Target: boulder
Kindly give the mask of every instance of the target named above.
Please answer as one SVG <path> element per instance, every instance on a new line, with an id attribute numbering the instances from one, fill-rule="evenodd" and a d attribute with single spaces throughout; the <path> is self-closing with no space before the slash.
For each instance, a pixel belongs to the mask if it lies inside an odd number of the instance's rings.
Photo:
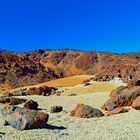
<path id="1" fill-rule="evenodd" d="M 16 105 L 21 104 L 27 101 L 27 99 L 17 98 L 11 97 L 1 96 L 0 99 L 0 103 L 12 105 Z"/>
<path id="2" fill-rule="evenodd" d="M 100 110 L 87 105 L 81 104 L 77 104 L 76 108 L 70 112 L 70 115 L 73 116 L 83 118 L 87 118 L 100 117 L 104 116 L 104 115 Z"/>
<path id="3" fill-rule="evenodd" d="M 7 105 L 7 106 L 4 107 L 1 111 L 3 117 L 7 125 L 8 124 L 12 126 L 12 127 L 17 129 L 20 130 L 31 129 L 42 128 L 46 127 L 46 124 L 48 120 L 49 116 L 49 115 L 43 112 L 35 111 L 37 110 L 32 110 L 24 108 L 19 108 L 21 107 Z"/>
<path id="4" fill-rule="evenodd" d="M 38 103 L 32 100 L 27 100 L 24 105 L 23 108 L 25 108 L 33 110 L 37 110 L 38 106 Z"/>
<path id="5" fill-rule="evenodd" d="M 112 110 L 107 112 L 106 115 L 108 116 L 117 114 L 122 113 L 128 112 L 128 110 L 122 107 L 118 107 Z"/>
<path id="6" fill-rule="evenodd" d="M 51 107 L 51 108 L 50 112 L 53 113 L 57 113 L 62 111 L 63 109 L 63 107 L 61 106 L 55 106 Z"/>
<path id="7" fill-rule="evenodd" d="M 117 107 L 118 107 L 116 104 L 109 99 L 110 100 L 107 100 L 101 108 L 102 109 L 108 111 L 110 111 L 116 108 Z"/>
<path id="8" fill-rule="evenodd" d="M 140 110 L 140 96 L 139 96 L 133 101 L 132 106 L 134 108 Z"/>
<path id="9" fill-rule="evenodd" d="M 111 101 L 115 103 L 117 105 L 121 107 L 122 106 L 128 106 L 132 105 L 132 102 L 137 98 L 135 97 L 140 96 L 140 86 L 134 86 L 130 88 L 125 88 L 115 93 L 111 93 L 110 96 Z"/>

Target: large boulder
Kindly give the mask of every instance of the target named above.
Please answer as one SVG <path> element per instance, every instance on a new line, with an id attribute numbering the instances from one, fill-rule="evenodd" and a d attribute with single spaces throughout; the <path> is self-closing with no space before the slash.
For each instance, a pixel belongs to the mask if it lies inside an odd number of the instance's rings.
<path id="1" fill-rule="evenodd" d="M 38 103 L 32 100 L 27 100 L 24 105 L 23 108 L 25 108 L 33 110 L 37 110 L 38 108 Z"/>
<path id="2" fill-rule="evenodd" d="M 133 104 L 135 106 L 136 103 L 138 106 L 138 101 L 137 99 L 135 103 L 134 101 L 134 104 L 133 101 L 139 96 L 140 96 L 140 88 L 138 80 L 136 83 L 135 81 L 133 85 L 132 83 L 130 87 L 129 83 L 128 86 L 121 86 L 113 90 L 112 91 L 110 94 L 110 99 L 106 101 L 102 107 L 102 109 L 109 111 L 110 111 L 117 107 L 130 106 Z"/>
<path id="3" fill-rule="evenodd" d="M 0 103 L 12 105 L 16 105 L 21 104 L 27 101 L 27 99 L 17 98 L 11 97 L 1 96 L 0 99 Z"/>
<path id="4" fill-rule="evenodd" d="M 140 110 L 140 96 L 139 96 L 133 101 L 132 106 L 134 108 Z"/>
<path id="5" fill-rule="evenodd" d="M 22 108 L 15 106 L 8 105 L 4 107 L 1 111 L 3 117 L 7 125 L 8 124 L 12 126 L 12 127 L 17 129 L 20 130 L 31 129 L 42 128 L 46 127 L 46 124 L 48 120 L 49 116 L 49 115 L 43 112 L 39 112 L 35 110 L 33 110 Z"/>
<path id="6" fill-rule="evenodd" d="M 130 88 L 126 88 L 122 90 L 121 90 L 115 94 L 115 93 L 110 95 L 110 97 L 111 101 L 115 103 L 116 105 L 121 106 L 128 106 L 132 105 L 132 102 L 137 98 L 135 97 L 140 96 L 140 86 L 134 86 Z"/>
<path id="7" fill-rule="evenodd" d="M 53 113 L 57 113 L 62 111 L 63 109 L 63 107 L 61 106 L 55 106 L 51 107 L 51 108 L 50 112 Z"/>
<path id="8" fill-rule="evenodd" d="M 87 105 L 81 104 L 77 104 L 76 108 L 75 109 L 71 111 L 70 115 L 73 116 L 83 118 L 88 118 L 97 117 L 101 117 L 105 115 L 100 111 L 100 110 Z"/>
<path id="9" fill-rule="evenodd" d="M 128 112 L 128 110 L 122 107 L 118 107 L 112 110 L 107 112 L 106 115 L 108 116 L 117 114 L 122 113 Z"/>

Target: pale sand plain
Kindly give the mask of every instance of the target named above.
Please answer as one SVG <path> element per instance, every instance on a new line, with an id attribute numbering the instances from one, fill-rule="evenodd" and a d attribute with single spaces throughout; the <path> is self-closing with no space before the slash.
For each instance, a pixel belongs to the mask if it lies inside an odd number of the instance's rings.
<path id="1" fill-rule="evenodd" d="M 79 94 L 75 96 L 69 96 L 65 95 L 65 91 L 64 91 L 63 95 L 59 96 L 50 96 L 46 97 L 42 96 L 25 96 L 24 98 L 32 99 L 38 102 L 39 104 L 39 108 L 44 109 L 41 111 L 47 112 L 49 115 L 49 119 L 47 127 L 43 129 L 37 129 L 20 131 L 16 130 L 10 126 L 3 126 L 3 119 L 0 113 L 0 131 L 6 134 L 1 137 L 0 138 L 2 140 L 139 140 L 140 138 L 140 111 L 132 109 L 132 108 L 126 113 L 119 114 L 111 116 L 105 116 L 98 118 L 83 119 L 70 116 L 70 111 L 74 109 L 78 103 L 83 103 L 90 106 L 100 109 L 100 107 L 109 97 L 109 91 L 107 92 L 96 92 L 83 94 Z M 55 106 L 56 105 L 62 105 L 64 109 L 62 112 L 53 114 L 49 113 L 50 111 L 51 106 Z M 122 83 L 117 81 L 112 81 L 115 82 L 119 87 Z M 82 87 L 83 89 L 83 84 L 79 85 L 75 87 Z M 3 106 L 2 103 L 1 105 L 0 103 L 0 110 Z M 70 91 L 71 90 L 66 90 L 66 91 Z M 64 87 L 67 88 L 69 87 Z"/>

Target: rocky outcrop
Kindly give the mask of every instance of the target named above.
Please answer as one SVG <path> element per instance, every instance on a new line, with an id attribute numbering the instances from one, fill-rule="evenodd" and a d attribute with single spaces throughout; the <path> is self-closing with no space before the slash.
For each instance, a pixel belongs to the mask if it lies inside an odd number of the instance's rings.
<path id="1" fill-rule="evenodd" d="M 105 52 L 87 51 L 86 52 L 82 51 L 74 50 L 68 50 L 64 49 L 66 50 L 38 50 L 26 53 L 18 53 L 5 51 L 1 51 L 0 54 L 0 84 L 4 84 L 6 83 L 10 85 L 12 87 L 19 87 L 28 85 L 32 85 L 40 83 L 61 77 L 63 77 L 81 74 L 92 74 L 96 75 L 94 79 L 98 81 L 108 81 L 112 79 L 116 76 L 121 78 L 122 80 L 126 82 L 136 77 L 136 73 L 140 73 L 140 53 L 118 54 L 109 53 Z"/>
<path id="2" fill-rule="evenodd" d="M 128 86 L 124 86 L 126 87 L 122 86 L 117 88 L 110 93 L 110 99 L 106 101 L 102 107 L 101 108 L 105 110 L 110 111 L 116 108 L 117 107 L 132 106 L 135 108 L 136 108 L 140 105 L 138 105 L 139 103 L 140 91 L 140 87 L 138 83 L 138 81 L 133 81 L 135 82 L 130 82 L 134 84 L 130 84 L 129 82 Z"/>
<path id="3" fill-rule="evenodd" d="M 34 110 L 37 110 L 38 108 L 38 103 L 32 100 L 27 100 L 24 105 L 23 108 Z"/>
<path id="4" fill-rule="evenodd" d="M 87 105 L 81 104 L 77 104 L 76 108 L 70 112 L 70 115 L 75 117 L 86 118 L 101 117 L 105 115 L 100 111 L 100 110 Z"/>
<path id="5" fill-rule="evenodd" d="M 50 112 L 53 113 L 57 113 L 62 111 L 63 109 L 63 107 L 61 106 L 52 106 Z"/>
<path id="6" fill-rule="evenodd" d="M 0 52 L 0 84 L 8 84 L 12 87 L 14 88 L 19 87 L 41 83 L 47 81 L 58 78 L 58 77 L 55 73 L 51 72 L 50 72 L 39 62 L 40 58 L 36 58 L 40 56 L 41 58 L 41 55 L 37 55 L 35 52 L 29 53 L 19 53 L 11 52 L 5 51 L 7 52 Z"/>
<path id="7" fill-rule="evenodd" d="M 22 108 L 15 106 L 10 106 L 8 105 L 4 107 L 1 111 L 3 117 L 5 121 L 5 124 L 10 125 L 14 128 L 15 128 L 19 130 L 34 129 L 38 128 L 42 128 L 46 127 L 46 124 L 48 120 L 49 116 L 49 115 L 43 112 L 39 112 L 35 110 L 33 110 Z"/>

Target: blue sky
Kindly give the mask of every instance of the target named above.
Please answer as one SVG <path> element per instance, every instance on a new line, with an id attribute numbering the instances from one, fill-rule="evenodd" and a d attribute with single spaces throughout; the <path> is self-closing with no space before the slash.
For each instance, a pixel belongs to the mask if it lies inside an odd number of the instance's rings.
<path id="1" fill-rule="evenodd" d="M 54 49 L 67 48 L 85 50 L 110 51 L 118 53 L 140 51 L 140 0 L 0 0 L 0 48 L 16 51 L 30 51 L 36 49 Z"/>

